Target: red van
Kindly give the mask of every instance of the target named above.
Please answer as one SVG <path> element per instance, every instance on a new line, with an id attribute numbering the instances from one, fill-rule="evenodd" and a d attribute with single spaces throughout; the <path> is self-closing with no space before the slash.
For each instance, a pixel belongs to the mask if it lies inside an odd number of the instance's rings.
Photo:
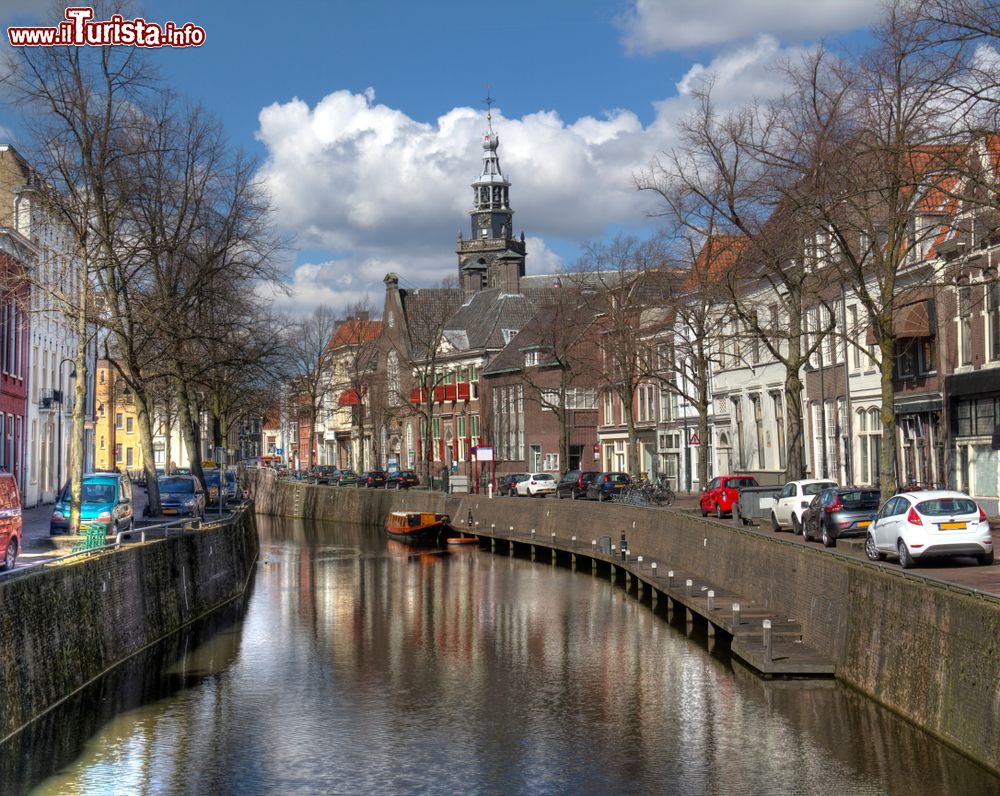
<path id="1" fill-rule="evenodd" d="M 21 503 L 16 481 L 12 473 L 0 473 L 0 551 L 3 555 L 0 559 L 0 570 L 12 570 L 21 549 L 22 539 L 22 518 Z"/>

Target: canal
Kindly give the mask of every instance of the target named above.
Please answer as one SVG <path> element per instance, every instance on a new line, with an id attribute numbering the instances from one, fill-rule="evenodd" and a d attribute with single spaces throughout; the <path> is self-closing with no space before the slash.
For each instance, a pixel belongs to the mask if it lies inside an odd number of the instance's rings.
<path id="1" fill-rule="evenodd" d="M 861 695 L 833 681 L 762 681 L 714 645 L 600 577 L 466 547 L 447 551 L 413 548 L 385 539 L 378 530 L 260 518 L 261 556 L 256 582 L 247 598 L 125 664 L 0 747 L 0 792 L 49 794 L 586 793 L 753 794 L 1000 794 L 995 777 Z"/>

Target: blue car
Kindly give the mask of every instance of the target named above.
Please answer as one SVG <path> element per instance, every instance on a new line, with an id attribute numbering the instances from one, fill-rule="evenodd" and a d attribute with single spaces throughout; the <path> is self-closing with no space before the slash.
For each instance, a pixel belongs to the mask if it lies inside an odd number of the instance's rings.
<path id="1" fill-rule="evenodd" d="M 109 535 L 130 529 L 134 522 L 131 479 L 126 475 L 112 472 L 83 475 L 80 532 L 84 532 L 97 525 L 103 525 Z M 62 490 L 54 507 L 50 522 L 50 535 L 68 532 L 70 520 L 70 486 L 68 482 Z"/>

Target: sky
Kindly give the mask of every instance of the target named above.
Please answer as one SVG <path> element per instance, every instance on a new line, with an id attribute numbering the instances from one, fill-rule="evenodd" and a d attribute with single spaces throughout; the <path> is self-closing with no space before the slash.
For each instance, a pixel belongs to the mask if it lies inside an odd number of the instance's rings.
<path id="1" fill-rule="evenodd" d="M 305 313 L 324 303 L 338 312 L 366 298 L 376 312 L 381 309 L 385 273 L 397 272 L 405 286 L 431 286 L 456 273 L 455 238 L 460 229 L 469 236 L 470 185 L 480 172 L 487 92 L 494 98 L 493 127 L 500 137 L 500 165 L 510 181 L 515 232 L 527 236 L 529 274 L 552 273 L 571 266 L 587 243 L 621 232 L 647 235 L 658 224 L 656 195 L 635 190 L 635 177 L 677 143 L 677 124 L 691 110 L 691 86 L 711 75 L 720 107 L 784 90 L 778 65 L 825 40 L 849 47 L 859 45 L 879 12 L 873 0 L 572 0 L 408 3 L 387 0 L 268 3 L 148 0 L 136 13 L 151 21 L 193 22 L 206 30 L 202 47 L 152 52 L 166 82 L 219 115 L 232 142 L 255 156 L 273 201 L 275 221 L 290 243 L 283 265 L 286 289 L 262 288 L 262 297 L 284 312 Z M 53 24 L 58 20 L 29 0 L 0 0 L 2 24 Z M 0 128 L 16 137 L 16 120 L 0 118 Z"/>

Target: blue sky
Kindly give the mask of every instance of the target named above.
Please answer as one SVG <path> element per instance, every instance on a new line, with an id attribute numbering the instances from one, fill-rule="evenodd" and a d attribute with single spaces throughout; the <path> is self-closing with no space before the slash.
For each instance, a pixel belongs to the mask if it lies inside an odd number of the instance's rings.
<path id="1" fill-rule="evenodd" d="M 715 74 L 722 104 L 780 92 L 782 83 L 773 66 L 825 37 L 857 42 L 877 13 L 870 0 L 715 0 L 632 0 L 581 2 L 401 3 L 384 0 L 278 3 L 146 2 L 140 10 L 147 19 L 201 24 L 208 37 L 202 49 L 156 52 L 167 82 L 211 108 L 223 121 L 233 142 L 256 154 L 273 193 L 278 222 L 295 243 L 286 272 L 292 295 L 265 294 L 285 309 L 302 312 L 321 302 L 339 307 L 368 295 L 376 309 L 381 306 L 382 276 L 393 269 L 409 284 L 432 284 L 455 271 L 455 231 L 468 228 L 469 184 L 479 171 L 486 83 L 492 84 L 502 167 L 510 181 L 516 228 L 529 238 L 528 273 L 549 273 L 573 262 L 584 242 L 620 229 L 648 231 L 654 198 L 636 194 L 631 180 L 656 154 L 673 146 L 677 122 L 687 110 L 686 88 L 701 75 Z M 36 2 L 0 0 L 4 24 L 56 21 L 38 14 Z"/>

